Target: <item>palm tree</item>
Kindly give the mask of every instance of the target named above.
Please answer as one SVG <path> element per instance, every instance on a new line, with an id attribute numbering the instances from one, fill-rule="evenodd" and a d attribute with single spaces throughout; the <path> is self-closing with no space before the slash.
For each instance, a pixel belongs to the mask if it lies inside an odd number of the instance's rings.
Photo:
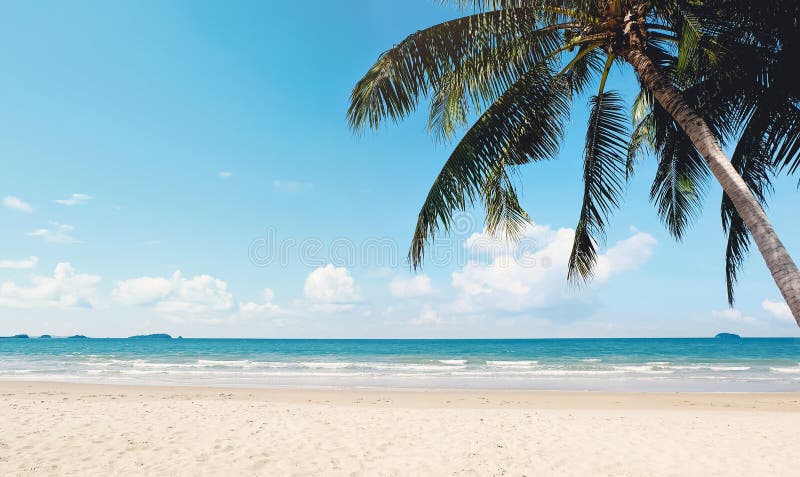
<path id="1" fill-rule="evenodd" d="M 624 181 L 633 172 L 639 152 L 645 147 L 658 155 L 659 163 L 651 195 L 671 233 L 679 239 L 697 210 L 700 185 L 709 170 L 724 188 L 723 219 L 729 232 L 728 261 L 729 300 L 749 234 L 753 237 L 791 311 L 800 326 L 800 273 L 760 206 L 772 172 L 748 162 L 761 148 L 743 141 L 738 165 L 728 160 L 719 143 L 741 132 L 735 118 L 752 122 L 754 109 L 741 92 L 754 86 L 752 77 L 747 85 L 727 62 L 744 59 L 755 48 L 781 49 L 776 43 L 767 44 L 736 36 L 744 22 L 725 21 L 724 2 L 691 2 L 672 0 L 462 0 L 455 3 L 472 14 L 416 32 L 380 56 L 352 91 L 348 117 L 352 129 L 377 128 L 386 120 L 398 121 L 415 109 L 423 97 L 430 100 L 429 131 L 439 139 L 449 139 L 466 123 L 473 112 L 483 112 L 456 146 L 430 190 L 420 211 L 408 258 L 415 269 L 422 264 L 425 246 L 440 232 L 450 228 L 453 213 L 481 200 L 485 205 L 488 231 L 517 237 L 529 218 L 521 207 L 510 174 L 514 167 L 556 157 L 572 100 L 597 83 L 597 94 L 591 96 L 584 155 L 584 195 L 569 263 L 568 280 L 583 281 L 590 279 L 608 218 L 620 202 Z M 631 65 L 642 88 L 633 106 L 634 131 L 630 136 L 624 103 L 618 93 L 605 90 L 607 76 L 614 63 Z M 772 129 L 763 136 L 780 145 L 776 132 Z M 753 20 L 757 15 L 739 10 L 746 19 Z"/>
<path id="2" fill-rule="evenodd" d="M 757 2 L 732 2 L 728 0 L 705 0 L 693 7 L 695 15 L 704 20 L 699 26 L 706 31 L 714 33 L 713 40 L 718 47 L 701 49 L 718 56 L 715 61 L 707 61 L 705 71 L 694 71 L 695 80 L 681 91 L 690 102 L 721 129 L 721 135 L 729 140 L 739 135 L 731 157 L 731 162 L 760 203 L 764 204 L 772 189 L 770 179 L 777 172 L 796 173 L 800 170 L 800 84 L 795 79 L 795 52 L 800 45 L 800 3 L 790 0 L 761 0 Z M 734 284 L 750 244 L 750 233 L 728 196 L 723 192 L 722 209 L 723 228 L 728 235 L 726 250 L 726 273 L 729 302 L 733 305 Z M 648 120 L 639 125 L 649 128 Z M 730 129 L 731 124 L 739 129 Z"/>

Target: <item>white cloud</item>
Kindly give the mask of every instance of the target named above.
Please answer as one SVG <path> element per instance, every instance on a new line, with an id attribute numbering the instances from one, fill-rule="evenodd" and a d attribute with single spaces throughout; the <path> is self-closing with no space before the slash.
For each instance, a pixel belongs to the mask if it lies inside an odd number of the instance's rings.
<path id="1" fill-rule="evenodd" d="M 491 237 L 488 233 L 474 234 L 467 242 L 467 246 L 478 259 L 452 274 L 452 285 L 458 293 L 450 308 L 455 313 L 470 314 L 497 311 L 516 313 L 565 307 L 571 309 L 571 314 L 586 313 L 585 309 L 594 303 L 597 289 L 615 275 L 637 269 L 649 259 L 657 242 L 651 235 L 633 230 L 632 236 L 615 244 L 604 253 L 599 254 L 595 277 L 587 287 L 575 287 L 566 282 L 569 257 L 573 242 L 574 230 L 565 228 L 555 230 L 550 227 L 530 224 L 519 243 L 513 244 Z"/>
<path id="2" fill-rule="evenodd" d="M 80 243 L 71 235 L 74 228 L 72 225 L 66 224 L 61 224 L 57 222 L 51 222 L 51 228 L 40 228 L 28 233 L 27 236 L 40 237 L 47 242 L 60 243 Z"/>
<path id="3" fill-rule="evenodd" d="M 273 290 L 269 288 L 266 288 L 262 291 L 263 303 L 250 302 L 240 303 L 239 308 L 240 313 L 245 317 L 273 318 L 284 312 L 279 305 L 272 303 L 274 296 Z"/>
<path id="4" fill-rule="evenodd" d="M 112 292 L 112 296 L 114 300 L 122 304 L 129 305 L 139 305 L 153 303 L 168 296 L 171 292 L 173 288 L 173 280 L 161 277 L 139 277 L 118 282 L 117 286 Z"/>
<path id="5" fill-rule="evenodd" d="M 130 305 L 153 305 L 157 311 L 166 314 L 188 314 L 193 315 L 230 311 L 233 305 L 233 295 L 227 291 L 227 282 L 208 275 L 198 275 L 191 278 L 184 278 L 180 271 L 176 271 L 170 278 L 156 277 L 143 277 L 120 281 L 112 292 L 112 297 L 119 303 Z"/>
<path id="6" fill-rule="evenodd" d="M 430 277 L 426 275 L 419 275 L 408 278 L 400 277 L 395 278 L 389 285 L 389 289 L 393 297 L 402 299 L 409 298 L 417 298 L 431 295 L 435 291 L 432 286 Z"/>
<path id="7" fill-rule="evenodd" d="M 757 321 L 754 317 L 745 315 L 739 310 L 734 308 L 733 308 L 730 308 L 722 310 L 712 310 L 711 314 L 712 317 L 735 323 L 741 323 L 752 324 Z"/>
<path id="8" fill-rule="evenodd" d="M 360 296 L 354 280 L 349 271 L 343 267 L 334 267 L 331 263 L 323 267 L 320 267 L 312 271 L 306 278 L 304 288 L 304 293 L 307 298 L 312 301 L 321 304 L 344 304 L 356 302 L 360 300 Z"/>
<path id="9" fill-rule="evenodd" d="M 37 267 L 38 261 L 38 257 L 32 256 L 26 259 L 16 260 L 0 260 L 0 269 L 32 269 Z"/>
<path id="10" fill-rule="evenodd" d="M 56 203 L 67 206 L 81 205 L 85 204 L 90 201 L 92 197 L 86 194 L 78 193 L 72 193 L 68 198 L 55 200 Z"/>
<path id="11" fill-rule="evenodd" d="M 3 198 L 2 203 L 4 207 L 15 210 L 27 213 L 31 213 L 34 211 L 34 207 L 28 203 L 19 198 L 15 196 L 7 196 Z"/>
<path id="12" fill-rule="evenodd" d="M 292 180 L 273 180 L 272 184 L 274 189 L 284 192 L 292 193 L 299 192 L 308 191 L 313 189 L 313 184 L 309 182 L 296 181 Z"/>
<path id="13" fill-rule="evenodd" d="M 55 307 L 59 308 L 94 307 L 97 302 L 96 286 L 102 279 L 98 276 L 83 274 L 77 274 L 72 266 L 68 263 L 59 263 L 56 267 L 52 277 L 48 276 L 32 275 L 30 287 L 20 286 L 12 282 L 6 282 L 0 285 L 0 306 L 15 308 Z"/>
<path id="14" fill-rule="evenodd" d="M 615 245 L 608 249 L 606 253 L 598 257 L 596 273 L 596 280 L 605 281 L 613 275 L 625 272 L 634 271 L 638 270 L 643 264 L 647 262 L 652 255 L 657 242 L 655 238 L 648 234 L 640 232 L 634 228 L 631 228 L 632 236 L 627 239 L 617 242 Z"/>
<path id="15" fill-rule="evenodd" d="M 765 298 L 761 305 L 763 309 L 769 313 L 775 318 L 779 320 L 788 322 L 795 323 L 794 318 L 788 305 L 782 301 L 773 301 Z"/>
<path id="16" fill-rule="evenodd" d="M 554 230 L 548 226 L 539 226 L 531 223 L 526 228 L 523 234 L 517 242 L 508 240 L 500 236 L 493 236 L 485 231 L 478 233 L 474 233 L 466 240 L 466 247 L 469 251 L 473 259 L 479 260 L 484 259 L 492 260 L 497 257 L 515 256 L 520 257 L 534 253 L 545 245 L 555 240 L 557 233 L 564 229 Z"/>
<path id="17" fill-rule="evenodd" d="M 434 326 L 443 324 L 443 320 L 437 311 L 429 307 L 424 307 L 419 315 L 411 320 L 411 324 L 419 326 Z"/>
<path id="18" fill-rule="evenodd" d="M 233 172 L 227 171 L 222 171 L 218 174 L 221 179 L 225 179 L 229 178 L 233 176 Z"/>

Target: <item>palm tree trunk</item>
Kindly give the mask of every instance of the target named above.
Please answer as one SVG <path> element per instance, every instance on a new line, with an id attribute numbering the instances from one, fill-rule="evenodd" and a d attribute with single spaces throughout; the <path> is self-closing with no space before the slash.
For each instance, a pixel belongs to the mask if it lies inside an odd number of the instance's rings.
<path id="1" fill-rule="evenodd" d="M 633 67 L 641 80 L 652 92 L 655 98 L 673 117 L 705 159 L 710 169 L 730 199 L 752 235 L 775 281 L 799 326 L 800 326 L 800 272 L 777 235 L 760 205 L 746 184 L 725 155 L 718 142 L 706 123 L 691 106 L 685 102 L 681 93 L 673 87 L 656 65 L 639 48 L 631 48 L 624 52 L 624 57 Z"/>

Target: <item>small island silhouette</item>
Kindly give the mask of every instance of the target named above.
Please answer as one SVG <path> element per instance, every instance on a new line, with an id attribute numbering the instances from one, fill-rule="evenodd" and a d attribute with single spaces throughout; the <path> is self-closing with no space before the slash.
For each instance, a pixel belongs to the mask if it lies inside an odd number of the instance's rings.
<path id="1" fill-rule="evenodd" d="M 731 333 L 718 333 L 715 337 L 716 339 L 731 340 L 740 340 L 741 336 Z"/>

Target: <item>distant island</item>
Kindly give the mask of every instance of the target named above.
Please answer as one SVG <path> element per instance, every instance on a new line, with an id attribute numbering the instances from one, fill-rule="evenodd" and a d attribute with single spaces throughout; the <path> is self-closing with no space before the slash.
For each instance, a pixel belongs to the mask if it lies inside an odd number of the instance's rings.
<path id="1" fill-rule="evenodd" d="M 88 337 L 84 335 L 72 335 L 74 336 L 69 336 L 68 339 L 88 339 Z"/>
<path id="2" fill-rule="evenodd" d="M 140 335 L 130 336 L 129 339 L 172 339 L 171 335 L 164 333 L 155 333 L 157 334 L 152 334 Z"/>
<path id="3" fill-rule="evenodd" d="M 29 335 L 25 334 L 17 334 L 17 335 L 1 337 L 0 338 L 5 339 L 25 339 L 29 338 Z"/>
<path id="4" fill-rule="evenodd" d="M 718 333 L 715 337 L 716 339 L 731 340 L 740 340 L 741 336 L 731 333 Z"/>
<path id="5" fill-rule="evenodd" d="M 52 336 L 48 334 L 44 334 L 39 336 L 40 339 L 48 339 L 52 338 Z"/>

